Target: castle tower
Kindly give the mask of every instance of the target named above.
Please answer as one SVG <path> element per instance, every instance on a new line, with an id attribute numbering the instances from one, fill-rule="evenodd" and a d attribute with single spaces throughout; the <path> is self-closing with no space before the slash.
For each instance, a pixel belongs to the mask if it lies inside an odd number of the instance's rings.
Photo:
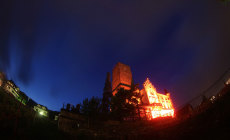
<path id="1" fill-rule="evenodd" d="M 123 64 L 119 62 L 118 62 L 113 69 L 112 74 L 112 94 L 115 95 L 120 88 L 124 88 L 126 90 L 130 90 L 131 88 L 132 79 L 132 75 L 131 71 L 130 66 Z"/>

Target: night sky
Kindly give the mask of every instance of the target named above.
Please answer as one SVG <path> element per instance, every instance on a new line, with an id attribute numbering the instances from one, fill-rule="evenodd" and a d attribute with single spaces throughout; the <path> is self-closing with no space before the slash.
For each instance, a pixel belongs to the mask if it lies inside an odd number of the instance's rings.
<path id="1" fill-rule="evenodd" d="M 38 103 L 44 105 L 53 110 L 60 110 L 63 103 L 70 103 L 75 105 L 81 102 L 85 98 L 95 96 L 102 97 L 103 89 L 106 76 L 106 72 L 111 72 L 117 62 L 121 62 L 131 66 L 134 82 L 142 85 L 148 76 L 151 82 L 155 85 L 159 92 L 161 92 L 166 89 L 170 92 L 175 106 L 178 107 L 197 95 L 207 88 L 227 70 L 230 66 L 230 4 L 225 4 L 217 0 L 166 0 L 162 1 L 146 0 L 36 0 L 25 0 L 21 1 L 15 0 L 1 0 L 0 5 L 0 69 L 8 75 L 8 78 L 14 80 L 21 90 Z"/>

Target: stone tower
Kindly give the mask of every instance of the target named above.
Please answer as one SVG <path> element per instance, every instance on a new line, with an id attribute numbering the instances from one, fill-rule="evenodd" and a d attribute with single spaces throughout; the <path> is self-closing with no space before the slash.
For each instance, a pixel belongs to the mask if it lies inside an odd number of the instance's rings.
<path id="1" fill-rule="evenodd" d="M 113 69 L 112 74 L 112 94 L 114 95 L 116 94 L 118 89 L 123 88 L 126 90 L 130 90 L 131 88 L 132 79 L 132 75 L 131 71 L 130 66 L 123 64 L 119 62 L 118 62 Z"/>

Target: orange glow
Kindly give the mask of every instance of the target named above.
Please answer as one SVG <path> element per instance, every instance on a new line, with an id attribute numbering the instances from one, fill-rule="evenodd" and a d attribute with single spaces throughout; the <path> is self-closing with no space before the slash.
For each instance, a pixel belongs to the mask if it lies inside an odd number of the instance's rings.
<path id="1" fill-rule="evenodd" d="M 152 84 L 148 78 L 147 79 L 144 83 L 144 88 L 147 95 L 150 106 L 151 113 L 153 120 L 154 118 L 163 117 L 174 117 L 174 110 L 172 102 L 170 97 L 170 93 L 166 93 L 166 95 L 158 93 L 156 90 L 156 89 Z"/>

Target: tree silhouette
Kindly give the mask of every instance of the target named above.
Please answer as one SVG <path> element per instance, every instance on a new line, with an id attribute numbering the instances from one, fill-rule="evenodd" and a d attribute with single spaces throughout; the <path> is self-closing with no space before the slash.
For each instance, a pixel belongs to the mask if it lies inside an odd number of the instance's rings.
<path id="1" fill-rule="evenodd" d="M 66 107 L 66 110 L 69 111 L 70 111 L 70 107 L 71 107 L 69 103 L 68 103 Z"/>
<path id="2" fill-rule="evenodd" d="M 108 113 L 109 111 L 110 106 L 109 108 L 109 106 L 112 95 L 112 90 L 110 78 L 110 74 L 108 71 L 107 75 L 104 88 L 103 92 L 102 107 L 102 112 L 104 113 Z"/>
<path id="3" fill-rule="evenodd" d="M 137 116 L 138 104 L 138 99 L 139 101 L 141 97 L 140 97 L 139 93 L 137 93 L 132 90 L 126 90 L 122 88 L 120 89 L 119 89 L 117 93 L 111 99 L 111 103 L 112 117 L 113 115 L 115 119 L 122 120 L 125 118 L 129 117 L 133 117 Z"/>
<path id="4" fill-rule="evenodd" d="M 86 116 L 91 117 L 96 117 L 100 112 L 101 99 L 97 97 L 94 97 L 94 96 L 89 100 L 88 98 L 84 99 L 82 104 L 81 107 L 81 113 Z"/>
<path id="5" fill-rule="evenodd" d="M 80 104 L 77 104 L 75 109 L 76 113 L 78 113 L 79 115 L 80 111 Z"/>

